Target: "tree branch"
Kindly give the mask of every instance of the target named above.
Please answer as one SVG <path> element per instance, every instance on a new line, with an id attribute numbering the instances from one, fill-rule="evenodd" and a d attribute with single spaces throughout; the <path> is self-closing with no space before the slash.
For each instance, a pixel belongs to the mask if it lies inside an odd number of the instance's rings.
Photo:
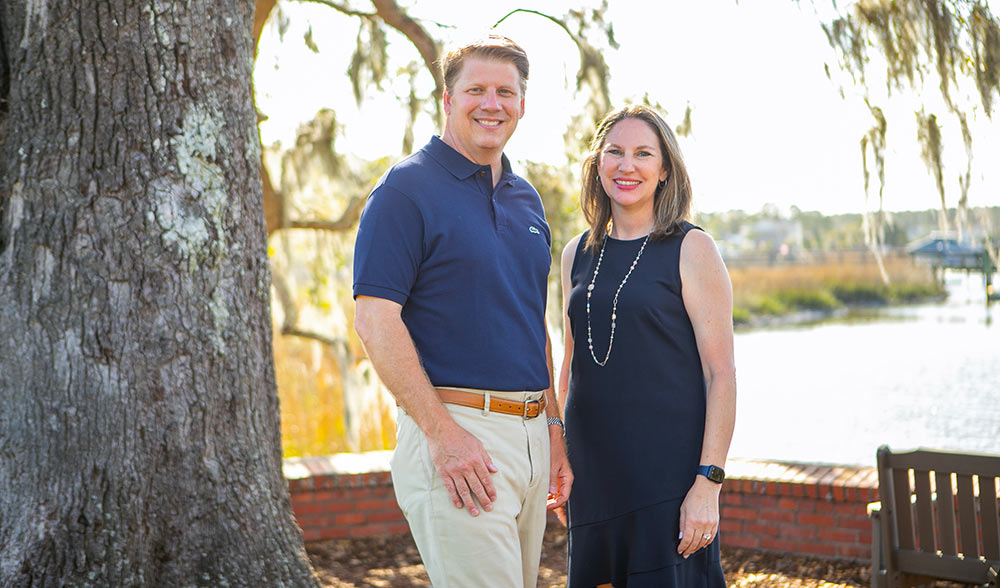
<path id="1" fill-rule="evenodd" d="M 275 5 L 277 0 L 256 0 L 255 4 L 253 36 L 254 42 L 254 58 L 256 58 L 259 41 L 264 25 Z"/>
<path id="2" fill-rule="evenodd" d="M 293 326 L 283 325 L 280 331 L 282 335 L 299 337 L 314 340 L 331 347 L 342 347 L 346 348 L 347 344 L 346 340 L 342 338 L 333 338 L 315 332 L 303 330 Z"/>
<path id="3" fill-rule="evenodd" d="M 352 9 L 345 5 L 331 0 L 298 0 L 301 2 L 310 2 L 324 5 L 332 8 L 346 15 L 365 18 L 372 18 L 378 15 L 374 13 L 368 13 Z"/>
<path id="4" fill-rule="evenodd" d="M 444 83 L 443 76 L 437 65 L 439 50 L 437 44 L 421 25 L 407 15 L 399 6 L 395 0 L 372 0 L 378 15 L 387 24 L 406 36 L 417 49 L 423 59 L 426 68 L 432 75 L 435 82 L 434 96 L 437 103 L 443 98 Z"/>
<path id="5" fill-rule="evenodd" d="M 357 223 L 367 198 L 354 195 L 348 203 L 346 208 L 340 218 L 336 220 L 296 220 L 289 222 L 286 228 L 303 229 L 309 229 L 333 231 L 345 231 L 350 229 Z"/>
<path id="6" fill-rule="evenodd" d="M 577 90 L 582 89 L 584 84 L 590 85 L 593 91 L 593 95 L 590 100 L 595 123 L 607 113 L 611 107 L 610 92 L 608 87 L 609 71 L 601 51 L 592 45 L 582 34 L 583 29 L 588 26 L 585 18 L 581 16 L 581 34 L 575 34 L 565 20 L 537 10 L 519 8 L 511 11 L 495 23 L 494 28 L 516 13 L 525 13 L 537 15 L 549 20 L 562 28 L 576 46 L 580 55 L 580 68 L 577 75 Z M 609 26 L 605 31 L 612 47 L 617 48 L 617 44 L 614 40 Z"/>
<path id="7" fill-rule="evenodd" d="M 262 201 L 265 219 L 267 234 L 269 236 L 274 232 L 282 227 L 284 223 L 284 194 L 278 193 L 274 188 L 266 165 L 262 156 L 261 161 Z"/>
<path id="8" fill-rule="evenodd" d="M 513 10 L 501 18 L 494 24 L 492 28 L 495 28 L 503 22 L 509 17 L 517 13 L 521 12 L 533 14 L 543 17 L 559 25 L 571 38 L 579 47 L 580 43 L 575 34 L 570 30 L 564 21 L 551 15 L 536 10 L 519 8 L 514 10 Z"/>
<path id="9" fill-rule="evenodd" d="M 346 339 L 339 337 L 331 337 L 315 332 L 302 329 L 298 327 L 298 312 L 283 276 L 277 272 L 272 272 L 272 283 L 283 312 L 283 321 L 280 331 L 282 335 L 293 336 L 315 340 L 332 347 L 341 346 L 346 349 L 347 345 Z"/>
<path id="10" fill-rule="evenodd" d="M 286 327 L 292 327 L 298 322 L 298 311 L 294 305 L 287 285 L 282 274 L 276 272 L 272 272 L 272 285 L 274 288 L 278 299 L 283 311 L 283 324 L 282 331 Z"/>

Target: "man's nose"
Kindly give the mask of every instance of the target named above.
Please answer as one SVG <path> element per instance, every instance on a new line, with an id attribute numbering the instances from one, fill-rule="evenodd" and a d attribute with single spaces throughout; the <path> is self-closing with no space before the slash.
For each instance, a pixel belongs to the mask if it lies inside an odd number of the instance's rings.
<path id="1" fill-rule="evenodd" d="M 501 110 L 500 104 L 497 93 L 494 91 L 485 91 L 481 104 L 481 108 L 485 110 Z"/>

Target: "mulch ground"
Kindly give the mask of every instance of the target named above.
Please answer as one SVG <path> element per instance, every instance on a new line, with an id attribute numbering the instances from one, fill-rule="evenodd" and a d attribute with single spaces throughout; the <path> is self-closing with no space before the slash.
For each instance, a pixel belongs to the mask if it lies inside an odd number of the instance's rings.
<path id="1" fill-rule="evenodd" d="M 407 535 L 313 542 L 307 545 L 308 554 L 323 588 L 398 588 L 431 586 L 411 537 Z M 870 586 L 868 563 L 854 563 L 759 552 L 744 549 L 726 548 L 723 543 L 722 554 L 727 583 L 730 588 L 833 588 Z M 556 525 L 549 525 L 545 535 L 538 586 L 542 588 L 565 587 L 566 553 L 565 530 Z"/>

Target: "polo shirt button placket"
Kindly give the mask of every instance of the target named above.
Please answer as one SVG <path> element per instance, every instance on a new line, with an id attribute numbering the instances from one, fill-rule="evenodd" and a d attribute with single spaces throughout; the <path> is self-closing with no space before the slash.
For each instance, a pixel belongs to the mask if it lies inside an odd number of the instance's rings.
<path id="1" fill-rule="evenodd" d="M 485 180 L 483 187 L 485 190 L 489 200 L 495 228 L 498 228 L 499 222 L 497 206 L 495 194 L 496 189 L 487 178 L 488 170 L 484 168 L 477 172 L 479 176 Z"/>

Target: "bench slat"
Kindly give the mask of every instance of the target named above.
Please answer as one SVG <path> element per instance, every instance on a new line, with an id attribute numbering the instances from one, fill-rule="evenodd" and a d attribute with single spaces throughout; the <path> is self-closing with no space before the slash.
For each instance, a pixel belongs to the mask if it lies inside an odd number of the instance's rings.
<path id="1" fill-rule="evenodd" d="M 977 475 L 993 477 L 1000 477 L 1000 460 L 996 456 L 981 454 L 970 454 L 942 452 L 927 450 L 919 450 L 905 453 L 890 453 L 887 457 L 887 465 L 891 468 L 919 469 L 931 471 L 941 470 L 963 475 Z"/>
<path id="2" fill-rule="evenodd" d="M 938 471 L 935 475 L 937 498 L 936 502 L 940 540 L 940 550 L 947 555 L 957 555 L 957 548 L 955 518 L 955 503 L 951 473 Z"/>
<path id="3" fill-rule="evenodd" d="M 901 572 L 912 574 L 929 576 L 935 578 L 960 582 L 979 583 L 985 583 L 989 581 L 989 563 L 980 559 L 943 556 L 928 553 L 909 550 L 900 550 L 897 559 Z"/>
<path id="4" fill-rule="evenodd" d="M 932 553 L 936 551 L 933 515 L 932 508 L 930 478 L 931 474 L 927 471 L 916 470 L 913 472 L 916 497 L 917 531 L 920 550 Z"/>
<path id="5" fill-rule="evenodd" d="M 997 478 L 979 477 L 983 546 L 983 553 L 987 559 L 996 561 L 1000 559 L 1000 521 L 998 521 Z"/>
<path id="6" fill-rule="evenodd" d="M 898 544 L 903 549 L 914 549 L 915 545 L 914 538 L 913 512 L 911 506 L 909 472 L 905 469 L 892 469 L 891 473 L 893 481 L 893 502 L 896 511 L 893 515 L 895 519 L 898 536 Z"/>
<path id="7" fill-rule="evenodd" d="M 975 557 L 979 555 L 978 544 L 978 533 L 977 529 L 972 475 L 957 475 L 958 494 L 959 502 L 958 506 L 961 543 L 961 553 L 968 557 Z"/>

